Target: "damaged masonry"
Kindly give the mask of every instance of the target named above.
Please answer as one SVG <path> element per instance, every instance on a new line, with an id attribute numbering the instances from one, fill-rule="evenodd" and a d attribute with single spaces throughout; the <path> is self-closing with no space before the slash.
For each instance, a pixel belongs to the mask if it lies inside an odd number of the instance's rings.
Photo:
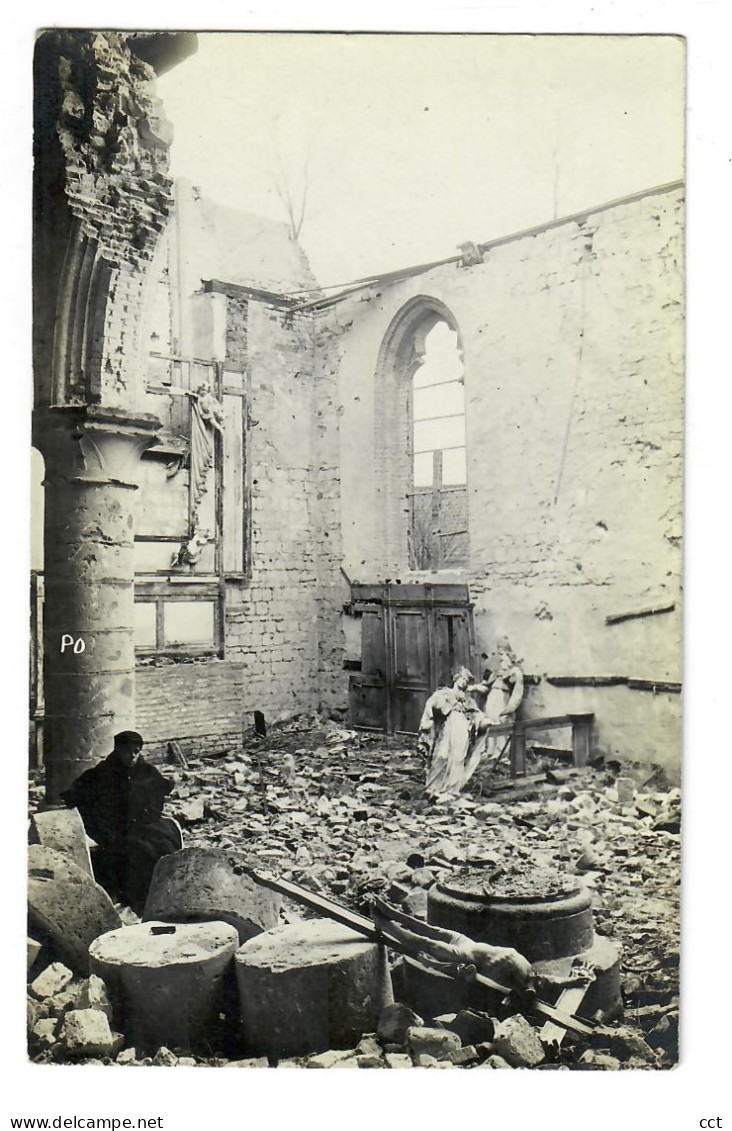
<path id="1" fill-rule="evenodd" d="M 193 33 L 130 33 L 46 31 L 37 39 L 34 198 L 34 447 L 43 467 L 43 564 L 32 576 L 31 824 L 29 853 L 28 1008 L 30 1057 L 38 1062 L 279 1067 L 641 1069 L 673 1067 L 678 1058 L 683 184 L 667 184 L 483 244 L 467 243 L 449 258 L 322 290 L 287 226 L 221 207 L 167 173 L 172 135 L 154 80 L 197 50 Z"/>

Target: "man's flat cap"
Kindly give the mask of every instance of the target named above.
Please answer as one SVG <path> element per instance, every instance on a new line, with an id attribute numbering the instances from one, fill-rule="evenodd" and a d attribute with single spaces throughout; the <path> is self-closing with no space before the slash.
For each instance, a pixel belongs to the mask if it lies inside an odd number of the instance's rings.
<path id="1" fill-rule="evenodd" d="M 127 730 L 118 733 L 114 737 L 115 745 L 120 744 L 134 744 L 145 745 L 142 736 L 137 732 Z"/>

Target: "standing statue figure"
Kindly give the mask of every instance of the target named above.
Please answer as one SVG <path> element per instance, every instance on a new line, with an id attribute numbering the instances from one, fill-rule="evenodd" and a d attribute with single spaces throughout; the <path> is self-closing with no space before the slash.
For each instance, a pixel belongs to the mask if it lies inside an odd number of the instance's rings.
<path id="1" fill-rule="evenodd" d="M 191 403 L 191 455 L 190 464 L 191 486 L 191 525 L 196 526 L 199 506 L 206 491 L 208 473 L 214 462 L 214 442 L 215 434 L 223 435 L 223 406 L 208 386 L 203 383 L 194 393 L 188 393 Z"/>
<path id="2" fill-rule="evenodd" d="M 512 724 L 523 697 L 524 687 L 524 679 L 520 664 L 511 648 L 505 645 L 499 649 L 499 661 L 497 669 L 485 669 L 482 683 L 470 686 L 469 691 L 486 696 L 482 709 L 490 725 L 507 725 Z M 485 751 L 489 759 L 497 759 L 505 746 L 506 739 L 501 736 L 489 736 L 485 745 Z"/>
<path id="3" fill-rule="evenodd" d="M 485 731 L 490 722 L 471 697 L 466 693 L 474 678 L 468 668 L 460 667 L 454 673 L 451 687 L 438 688 L 430 697 L 425 706 L 419 729 L 419 747 L 428 757 L 425 793 L 429 798 L 441 801 L 454 800 L 469 781 L 482 759 L 485 745 Z"/>

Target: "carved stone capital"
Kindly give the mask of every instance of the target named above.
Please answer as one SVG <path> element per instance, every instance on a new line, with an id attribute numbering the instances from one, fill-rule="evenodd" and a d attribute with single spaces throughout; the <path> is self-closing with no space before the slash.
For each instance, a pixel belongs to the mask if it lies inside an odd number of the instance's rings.
<path id="1" fill-rule="evenodd" d="M 133 414 L 100 406 L 53 406 L 47 409 L 37 410 L 34 420 L 34 444 L 42 453 L 46 462 L 47 478 L 79 478 L 135 487 L 136 471 L 141 454 L 157 442 L 156 434 L 163 425 L 151 414 Z"/>

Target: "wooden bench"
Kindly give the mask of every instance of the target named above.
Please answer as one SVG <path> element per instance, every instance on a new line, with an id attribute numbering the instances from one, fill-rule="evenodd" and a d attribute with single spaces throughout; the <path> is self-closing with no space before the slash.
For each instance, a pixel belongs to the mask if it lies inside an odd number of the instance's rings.
<path id="1" fill-rule="evenodd" d="M 555 729 L 572 726 L 572 738 L 573 762 L 575 767 L 587 766 L 589 759 L 591 730 L 594 719 L 594 713 L 573 713 L 567 715 L 528 719 L 520 719 L 511 724 L 504 724 L 489 727 L 486 733 L 491 736 L 507 735 L 511 737 L 510 764 L 512 778 L 526 773 L 526 731 Z"/>

